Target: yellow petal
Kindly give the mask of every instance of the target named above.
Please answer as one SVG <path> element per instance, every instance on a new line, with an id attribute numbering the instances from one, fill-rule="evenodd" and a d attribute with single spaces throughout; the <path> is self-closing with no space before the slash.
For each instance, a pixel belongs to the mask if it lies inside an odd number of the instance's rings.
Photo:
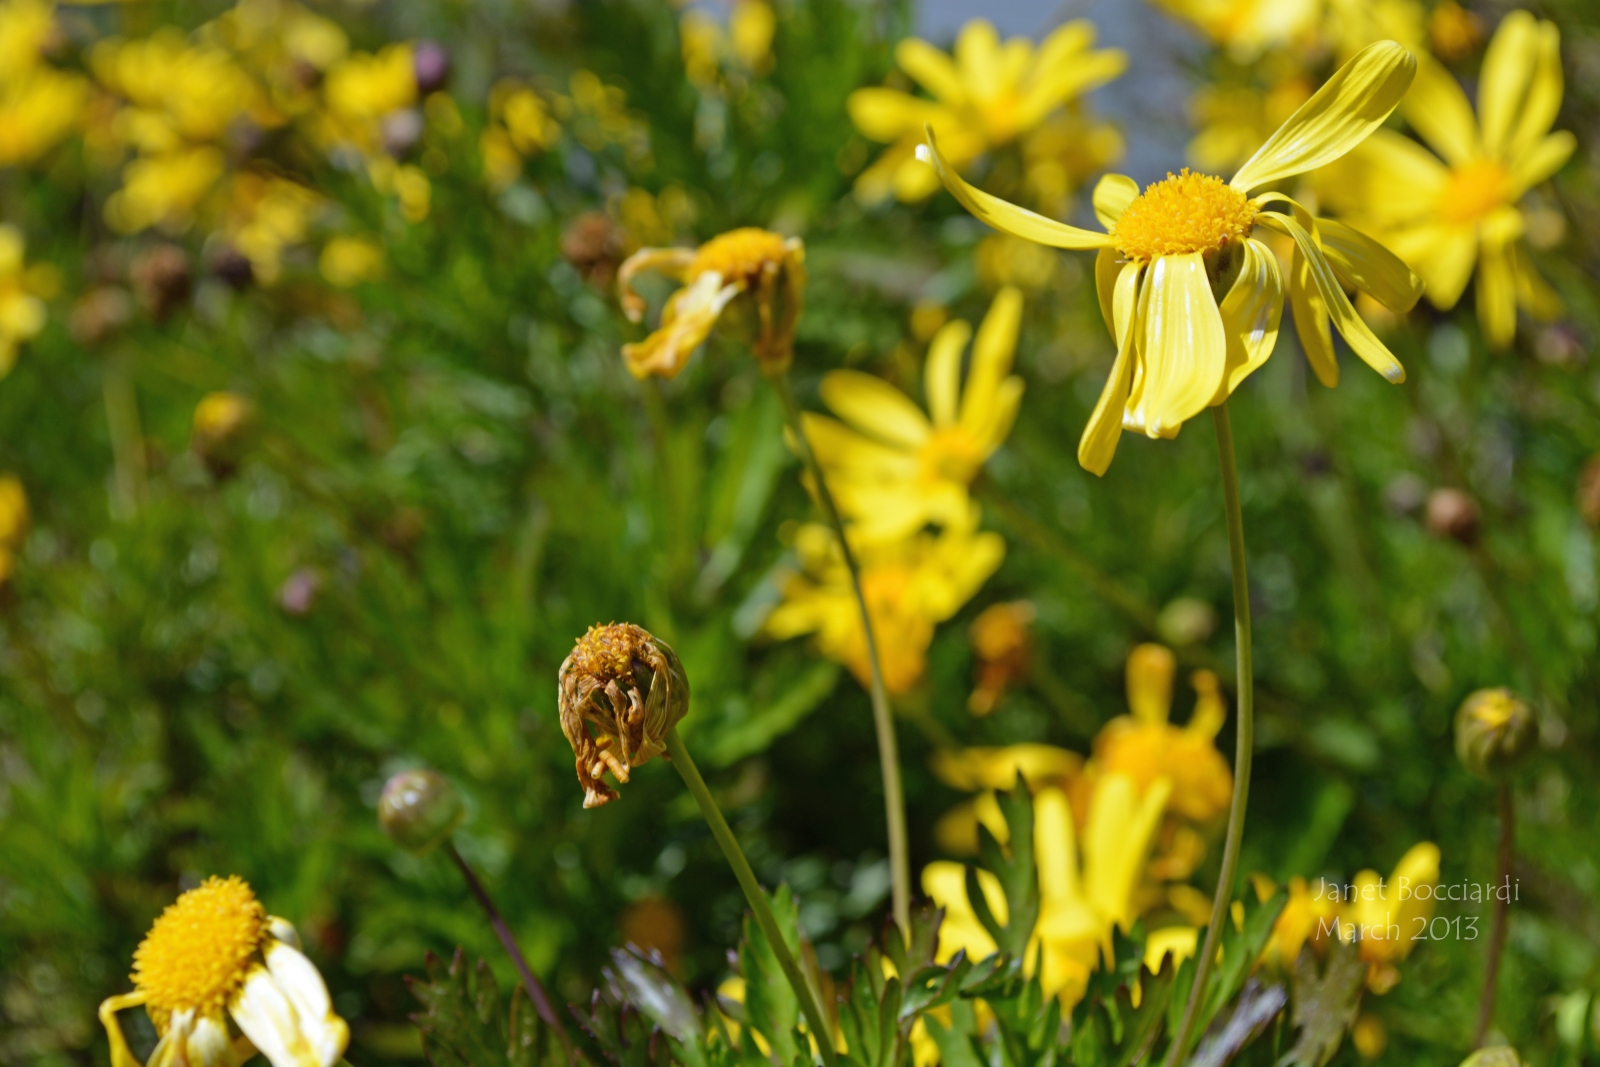
<path id="1" fill-rule="evenodd" d="M 1247 238 L 1242 247 L 1243 262 L 1238 276 L 1219 306 L 1226 334 L 1228 367 L 1223 390 L 1214 402 L 1219 402 L 1232 393 L 1245 378 L 1265 363 L 1275 349 L 1284 302 L 1284 288 L 1276 257 L 1269 248 L 1254 238 Z"/>
<path id="2" fill-rule="evenodd" d="M 1478 103 L 1484 149 L 1492 158 L 1500 158 L 1525 102 L 1540 57 L 1541 39 L 1538 21 L 1526 11 L 1514 10 L 1503 19 L 1487 48 L 1480 73 Z"/>
<path id="3" fill-rule="evenodd" d="M 144 993 L 137 992 L 112 997 L 103 1001 L 98 1010 L 98 1018 L 107 1032 L 112 1067 L 142 1067 L 129 1048 L 119 1022 L 115 1018 L 116 1012 L 144 1004 L 147 998 Z"/>
<path id="4" fill-rule="evenodd" d="M 1560 107 L 1564 89 L 1559 46 L 1559 30 L 1553 22 L 1540 22 L 1534 64 L 1528 91 L 1506 146 L 1505 158 L 1515 161 L 1543 138 L 1555 120 Z"/>
<path id="5" fill-rule="evenodd" d="M 876 482 L 897 482 L 913 479 L 919 469 L 915 452 L 869 438 L 831 418 L 810 411 L 801 413 L 803 431 L 820 464 L 827 468 L 830 485 L 842 478 L 865 480 Z"/>
<path id="6" fill-rule="evenodd" d="M 987 19 L 975 18 L 965 23 L 958 34 L 954 49 L 955 60 L 964 85 L 976 91 L 987 90 L 992 95 L 1004 79 L 1005 57 L 1002 52 L 997 31 Z"/>
<path id="7" fill-rule="evenodd" d="M 1386 245 L 1417 271 L 1425 283 L 1425 293 L 1432 305 L 1441 310 L 1448 310 L 1455 305 L 1469 280 L 1477 257 L 1478 236 L 1475 226 L 1468 224 L 1429 223 L 1397 231 L 1386 238 Z"/>
<path id="8" fill-rule="evenodd" d="M 338 1059 L 324 1060 L 308 1041 L 295 1008 L 266 967 L 256 964 L 249 973 L 241 989 L 230 998 L 229 1011 L 239 1028 L 273 1067 L 331 1067 Z"/>
<path id="9" fill-rule="evenodd" d="M 1308 274 L 1314 283 L 1332 322 L 1353 350 L 1361 359 L 1391 382 L 1397 384 L 1405 380 L 1405 370 L 1355 311 L 1316 240 L 1296 218 L 1274 214 L 1258 215 L 1258 220 L 1293 237 L 1298 250 L 1305 259 Z"/>
<path id="10" fill-rule="evenodd" d="M 1140 430 L 1150 437 L 1175 437 L 1183 423 L 1207 407 L 1215 398 L 1227 372 L 1227 337 L 1201 254 L 1187 254 L 1157 257 L 1151 264 L 1141 297 L 1138 318 L 1134 327 L 1144 374 L 1140 395 L 1132 400 L 1124 420 L 1124 428 Z"/>
<path id="11" fill-rule="evenodd" d="M 1113 247 L 1099 249 L 1095 263 L 1095 279 L 1097 296 L 1102 313 L 1103 320 L 1115 343 L 1118 332 L 1114 317 L 1113 296 L 1117 281 L 1121 274 L 1125 264 L 1119 252 Z"/>
<path id="12" fill-rule="evenodd" d="M 973 350 L 973 356 L 961 402 L 960 422 L 969 429 L 975 429 L 989 418 L 999 384 L 1010 370 L 1019 330 L 1023 302 L 1021 291 L 1008 285 L 997 294 L 978 331 Z"/>
<path id="13" fill-rule="evenodd" d="M 1477 122 L 1470 103 L 1453 75 L 1435 60 L 1425 57 L 1420 59 L 1416 76 L 1402 106 L 1404 116 L 1418 134 L 1446 160 L 1457 165 L 1478 159 L 1481 153 Z"/>
<path id="14" fill-rule="evenodd" d="M 1360 51 L 1284 123 L 1235 175 L 1230 184 L 1245 193 L 1275 180 L 1321 167 L 1347 153 L 1384 122 L 1410 86 L 1417 64 L 1411 52 L 1392 41 L 1380 41 Z"/>
<path id="15" fill-rule="evenodd" d="M 1035 854 L 1038 873 L 1041 910 L 1049 910 L 1079 896 L 1077 855 L 1075 825 L 1065 792 L 1055 786 L 1039 790 L 1034 800 L 1035 818 Z"/>
<path id="16" fill-rule="evenodd" d="M 1115 283 L 1113 306 L 1124 309 L 1120 317 L 1123 321 L 1121 328 L 1108 324 L 1121 339 L 1114 363 L 1096 406 L 1086 426 L 1078 447 L 1078 459 L 1082 468 L 1102 477 L 1113 460 L 1122 430 L 1123 417 L 1129 398 L 1134 366 L 1134 331 L 1128 327 L 1132 318 L 1131 310 L 1136 301 L 1142 267 L 1131 262 L 1124 265 Z M 1108 321 L 1117 316 L 1107 313 Z"/>
<path id="17" fill-rule="evenodd" d="M 898 43 L 895 50 L 896 61 L 901 68 L 930 93 L 951 107 L 961 107 L 967 103 L 968 97 L 955 64 L 948 55 L 924 41 L 914 38 L 905 38 Z"/>
<path id="18" fill-rule="evenodd" d="M 1388 129 L 1378 129 L 1348 157 L 1319 174 L 1318 187 L 1328 202 L 1349 213 L 1391 224 L 1406 222 L 1433 215 L 1450 179 L 1450 172 L 1434 155 L 1415 141 Z"/>
<path id="19" fill-rule="evenodd" d="M 1047 68 L 1044 76 L 1035 80 L 1027 89 L 1018 108 L 1016 121 L 1019 128 L 1026 129 L 1035 125 L 1057 107 L 1121 75 L 1127 68 L 1127 54 L 1115 48 L 1075 57 L 1069 62 L 1055 64 Z"/>
<path id="20" fill-rule="evenodd" d="M 1015 420 L 1025 388 L 1024 380 L 1017 376 L 1011 376 L 1002 381 L 996 391 L 989 418 L 974 434 L 985 459 L 1008 437 Z"/>
<path id="21" fill-rule="evenodd" d="M 307 957 L 287 942 L 269 940 L 263 950 L 266 965 L 275 983 L 294 1007 L 301 1031 L 321 1067 L 331 1067 L 341 1059 L 349 1041 L 349 1026 L 334 1012 L 326 986 L 319 972 Z"/>
<path id="22" fill-rule="evenodd" d="M 925 442 L 931 431 L 927 418 L 908 397 L 883 380 L 857 371 L 839 370 L 825 375 L 820 386 L 821 398 L 835 413 L 859 430 L 882 440 L 916 448 Z"/>
<path id="23" fill-rule="evenodd" d="M 1483 224 L 1477 276 L 1477 314 L 1486 339 L 1493 349 L 1505 349 L 1514 341 L 1516 327 L 1516 289 L 1510 247 L 1521 236 L 1521 219 L 1514 209 L 1504 208 L 1489 217 Z"/>
<path id="24" fill-rule="evenodd" d="M 1318 219 L 1317 223 L 1324 253 L 1342 282 L 1371 295 L 1391 311 L 1400 314 L 1410 311 L 1422 294 L 1422 279 L 1396 255 L 1383 245 L 1361 232 L 1336 220 Z"/>
<path id="25" fill-rule="evenodd" d="M 1109 231 L 1114 227 L 1121 214 L 1134 199 L 1138 197 L 1140 190 L 1137 182 L 1131 178 L 1118 174 L 1105 174 L 1097 184 L 1093 193 L 1093 205 L 1098 220 Z"/>
<path id="26" fill-rule="evenodd" d="M 713 271 L 701 275 L 689 286 L 674 293 L 664 307 L 661 327 L 641 342 L 626 344 L 621 348 L 629 372 L 641 380 L 653 374 L 670 379 L 679 374 L 693 353 L 706 339 L 722 311 L 740 290 L 736 284 L 721 285 L 721 275 Z"/>
<path id="27" fill-rule="evenodd" d="M 881 142 L 892 142 L 908 131 L 919 131 L 923 125 L 943 119 L 946 110 L 935 102 L 913 97 L 906 93 L 886 88 L 870 87 L 856 90 L 847 98 L 847 110 L 857 130 L 870 139 Z"/>
<path id="28" fill-rule="evenodd" d="M 1424 885 L 1434 886 L 1439 880 L 1441 855 L 1439 848 L 1431 842 L 1420 842 L 1407 851 L 1397 864 L 1391 876 L 1391 898 L 1398 901 L 1402 919 L 1421 914 L 1431 914 L 1433 894 L 1418 893 L 1418 887 Z"/>
<path id="29" fill-rule="evenodd" d="M 1048 71 L 1071 60 L 1074 54 L 1091 47 L 1096 40 L 1097 32 L 1095 25 L 1089 19 L 1075 19 L 1063 24 L 1048 34 L 1040 44 L 1034 61 L 1036 71 Z"/>
<path id="30" fill-rule="evenodd" d="M 1081 250 L 1102 248 L 1112 244 L 1109 235 L 1095 233 L 1054 221 L 1005 201 L 975 188 L 961 179 L 939 154 L 935 135 L 930 127 L 927 131 L 927 145 L 919 147 L 918 157 L 933 166 L 947 189 L 976 218 L 1003 232 L 1052 247 Z"/>
<path id="31" fill-rule="evenodd" d="M 1293 310 L 1296 333 L 1308 362 L 1320 382 L 1329 389 L 1338 385 L 1340 371 L 1333 347 L 1327 309 L 1310 277 L 1305 258 L 1297 247 L 1293 254 L 1288 287 L 1289 300 Z"/>
<path id="32" fill-rule="evenodd" d="M 1511 197 L 1515 199 L 1528 189 L 1542 182 L 1558 171 L 1572 155 L 1577 145 L 1576 137 L 1568 131 L 1559 131 L 1549 135 L 1517 159 L 1511 175 Z"/>
<path id="33" fill-rule="evenodd" d="M 956 421 L 962 356 L 972 332 L 969 324 L 961 319 L 944 324 L 930 343 L 924 375 L 930 415 L 935 426 L 948 426 Z"/>

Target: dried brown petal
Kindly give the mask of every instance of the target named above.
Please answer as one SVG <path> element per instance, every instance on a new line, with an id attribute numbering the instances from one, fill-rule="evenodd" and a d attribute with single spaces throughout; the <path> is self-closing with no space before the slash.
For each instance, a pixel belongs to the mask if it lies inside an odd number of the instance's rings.
<path id="1" fill-rule="evenodd" d="M 633 769 L 665 753 L 667 732 L 688 712 L 690 687 L 680 662 L 671 648 L 640 627 L 628 623 L 603 625 L 592 626 L 579 640 L 559 670 L 558 699 L 561 727 L 575 754 L 575 772 L 585 792 L 584 807 L 597 807 L 617 798 L 618 794 L 601 779 L 607 769 L 620 782 L 627 782 Z"/>

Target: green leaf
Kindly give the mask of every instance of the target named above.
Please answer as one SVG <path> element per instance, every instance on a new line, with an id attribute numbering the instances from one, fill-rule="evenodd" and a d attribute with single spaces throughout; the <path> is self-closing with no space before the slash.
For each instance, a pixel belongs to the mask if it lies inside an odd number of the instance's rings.
<path id="1" fill-rule="evenodd" d="M 986 826 L 979 825 L 981 865 L 997 878 L 1002 888 L 1008 911 L 1007 923 L 1001 924 L 988 906 L 974 868 L 967 867 L 966 888 L 969 901 L 980 922 L 994 939 L 1001 953 L 1018 958 L 1025 952 L 1034 930 L 1039 912 L 1039 891 L 1033 853 L 1033 800 L 1021 775 L 1012 790 L 995 795 L 1009 831 L 1008 845 L 1003 847 Z"/>
<path id="2" fill-rule="evenodd" d="M 745 1007 L 750 1026 L 759 1031 L 767 1041 L 777 1062 L 790 1063 L 799 1055 L 801 1046 L 795 1035 L 801 1017 L 799 1003 L 765 935 L 751 914 L 744 919 L 744 939 L 738 954 L 740 970 L 745 980 Z M 781 933 L 796 959 L 801 958 L 797 903 L 787 886 L 781 886 L 770 897 L 771 907 Z"/>
<path id="3" fill-rule="evenodd" d="M 486 963 L 480 959 L 472 968 L 466 964 L 462 950 L 458 947 L 448 967 L 431 952 L 425 957 L 426 982 L 408 976 L 408 985 L 425 1010 L 410 1017 L 422 1035 L 424 1055 L 433 1067 L 566 1067 L 566 1056 L 550 1027 L 539 1016 L 517 986 L 514 990 L 508 1017 L 502 1010 L 498 988 Z"/>
<path id="4" fill-rule="evenodd" d="M 673 1041 L 676 1060 L 690 1067 L 707 1067 L 705 1026 L 701 1014 L 686 989 L 658 963 L 649 959 L 631 947 L 612 951 L 613 966 L 605 971 L 605 976 L 621 998 L 636 1007 Z"/>
<path id="5" fill-rule="evenodd" d="M 1300 1031 L 1295 1044 L 1280 1062 L 1280 1067 L 1323 1067 L 1338 1049 L 1344 1035 L 1355 1023 L 1367 971 L 1355 944 L 1333 941 L 1330 946 L 1326 963 L 1321 969 L 1310 946 L 1305 947 L 1296 961 L 1291 986 L 1291 1021 Z"/>

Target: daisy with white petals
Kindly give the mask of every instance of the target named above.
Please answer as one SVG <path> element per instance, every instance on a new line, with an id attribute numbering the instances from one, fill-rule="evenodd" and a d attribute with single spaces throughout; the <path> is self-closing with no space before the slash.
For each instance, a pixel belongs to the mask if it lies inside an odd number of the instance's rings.
<path id="1" fill-rule="evenodd" d="M 182 895 L 159 916 L 134 955 L 134 992 L 106 999 L 98 1012 L 109 1037 L 112 1067 L 140 1067 L 115 1017 L 117 1011 L 144 1005 L 160 1038 L 145 1067 L 236 1067 L 259 1053 L 275 1067 L 332 1067 L 341 1060 L 349 1038 L 348 1024 L 333 1012 L 327 988 L 312 962 L 299 950 L 298 935 L 286 920 L 268 915 L 247 884 L 236 876 L 224 880 L 214 877 Z"/>

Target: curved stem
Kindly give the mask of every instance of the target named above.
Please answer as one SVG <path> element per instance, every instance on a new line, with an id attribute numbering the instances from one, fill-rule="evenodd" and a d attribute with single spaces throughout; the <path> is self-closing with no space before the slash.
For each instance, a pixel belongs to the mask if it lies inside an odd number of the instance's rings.
<path id="1" fill-rule="evenodd" d="M 1223 924 L 1228 920 L 1242 839 L 1250 781 L 1253 752 L 1253 677 L 1250 610 L 1245 548 L 1234 445 L 1226 402 L 1212 408 L 1218 445 L 1229 540 L 1237 656 L 1238 718 L 1233 792 L 1223 856 L 1209 926 L 1197 960 L 1195 975 L 1185 1009 L 1168 1053 L 1167 1067 L 1175 1067 L 1185 1055 L 1217 952 Z"/>
<path id="2" fill-rule="evenodd" d="M 801 460 L 813 479 L 821 507 L 838 541 L 849 572 L 864 632 L 871 675 L 870 691 L 884 790 L 892 882 L 893 914 L 903 936 L 909 938 L 910 877 L 908 839 L 894 719 L 883 680 L 876 637 L 861 584 L 860 570 L 847 538 L 844 525 L 820 467 L 806 437 L 787 373 L 770 376 L 782 404 L 785 418 Z"/>
<path id="3" fill-rule="evenodd" d="M 1512 861 L 1514 833 L 1514 814 L 1511 786 L 1503 782 L 1498 788 L 1499 833 L 1496 880 L 1497 891 L 1488 943 L 1488 954 L 1475 1032 L 1474 1047 L 1482 1047 L 1493 1018 L 1496 999 L 1498 974 L 1505 941 L 1509 906 L 1509 880 Z"/>
<path id="4" fill-rule="evenodd" d="M 761 928 L 796 996 L 827 1067 L 834 1067 L 836 1056 L 831 1029 L 811 987 L 807 982 L 778 926 L 765 892 L 756 879 L 749 863 L 677 732 L 675 726 L 667 732 L 666 743 L 669 756 L 696 802 L 733 871 Z"/>
<path id="5" fill-rule="evenodd" d="M 461 872 L 472 894 L 486 914 L 498 938 L 517 969 L 524 990 L 540 1016 L 555 1032 L 566 1053 L 569 1063 L 577 1063 L 570 1036 L 560 1021 L 542 985 L 533 974 L 513 936 L 482 884 L 450 839 L 444 841 L 445 850 Z"/>

